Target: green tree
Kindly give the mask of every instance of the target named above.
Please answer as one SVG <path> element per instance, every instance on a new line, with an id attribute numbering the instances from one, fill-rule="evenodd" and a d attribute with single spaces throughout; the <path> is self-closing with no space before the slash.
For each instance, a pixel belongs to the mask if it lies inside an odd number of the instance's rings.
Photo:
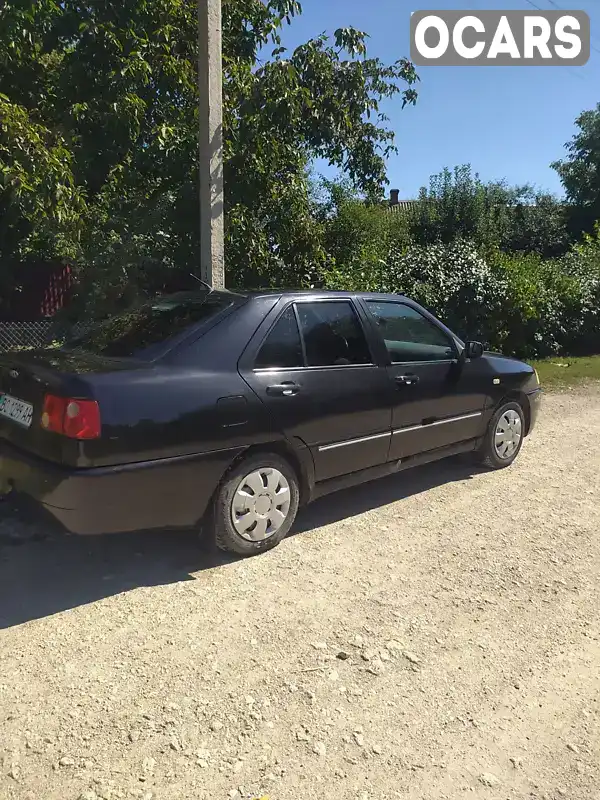
<path id="1" fill-rule="evenodd" d="M 410 245 L 406 220 L 402 215 L 389 212 L 388 208 L 380 203 L 370 203 L 352 187 L 351 181 L 322 181 L 317 216 L 323 226 L 323 244 L 325 252 L 324 270 L 321 279 L 332 285 L 332 279 L 344 285 L 350 280 L 355 287 L 361 284 L 365 290 L 378 286 L 379 274 L 386 269 L 391 250 L 401 250 Z"/>
<path id="2" fill-rule="evenodd" d="M 569 231 L 571 211 L 567 204 L 548 193 L 532 191 L 529 197 L 523 197 L 521 202 L 512 208 L 500 244 L 501 248 L 507 252 L 535 253 L 547 258 L 561 257 L 568 249 L 572 238 Z"/>
<path id="3" fill-rule="evenodd" d="M 487 254 L 498 248 L 507 251 L 535 252 L 546 257 L 562 255 L 569 246 L 566 206 L 551 195 L 539 192 L 528 185 L 510 186 L 504 181 L 483 182 L 469 165 L 461 165 L 432 176 L 428 187 L 422 188 L 415 209 L 408 216 L 411 237 L 418 244 L 428 244 L 438 242 L 448 243 L 458 239 L 471 239 Z"/>
<path id="4" fill-rule="evenodd" d="M 7 0 L 0 11 L 0 91 L 63 146 L 77 192 L 86 199 L 86 212 L 79 209 L 79 229 L 54 238 L 54 255 L 70 256 L 75 246 L 85 279 L 85 301 L 119 298 L 127 286 L 143 286 L 148 277 L 168 270 L 196 268 L 198 258 L 196 1 L 188 0 L 129 0 L 82 4 L 72 0 Z M 351 28 L 339 28 L 330 39 L 322 35 L 288 53 L 281 47 L 280 30 L 302 10 L 296 0 L 223 0 L 224 110 L 227 264 L 232 283 L 298 282 L 323 256 L 318 224 L 313 214 L 307 168 L 313 158 L 321 156 L 344 171 L 359 191 L 372 198 L 381 196 L 386 156 L 393 150 L 393 137 L 379 108 L 380 100 L 399 94 L 403 104 L 416 102 L 416 73 L 406 59 L 389 66 L 366 56 L 366 34 Z M 0 242 L 0 256 L 8 242 L 15 253 L 38 247 L 14 214 L 10 237 Z"/>
<path id="5" fill-rule="evenodd" d="M 85 212 L 85 198 L 80 188 L 76 186 L 72 170 L 73 162 L 72 155 L 61 135 L 32 120 L 26 109 L 9 101 L 6 96 L 0 94 L 0 257 L 3 263 L 0 272 L 0 305 L 19 281 L 19 264 L 33 255 L 45 258 L 53 258 L 58 254 L 74 256 L 77 249 L 79 215 Z"/>
<path id="6" fill-rule="evenodd" d="M 460 165 L 451 170 L 446 167 L 441 173 L 431 176 L 428 187 L 420 189 L 419 200 L 411 217 L 411 234 L 417 243 L 450 242 L 457 238 L 469 238 L 486 247 L 498 246 L 505 234 L 508 223 L 508 208 L 515 205 L 523 190 L 510 188 L 503 182 L 484 183 L 469 165 Z"/>
<path id="7" fill-rule="evenodd" d="M 596 108 L 582 113 L 576 120 L 578 130 L 566 145 L 567 155 L 565 159 L 554 162 L 552 166 L 559 174 L 568 199 L 574 204 L 573 225 L 576 230 L 592 231 L 595 223 L 600 219 L 600 102 Z"/>

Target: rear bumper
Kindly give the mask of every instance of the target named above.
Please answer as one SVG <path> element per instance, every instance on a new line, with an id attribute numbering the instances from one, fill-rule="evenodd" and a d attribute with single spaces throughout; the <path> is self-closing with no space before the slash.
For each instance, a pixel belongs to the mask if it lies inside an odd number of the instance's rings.
<path id="1" fill-rule="evenodd" d="M 202 517 L 223 474 L 239 453 L 238 449 L 104 468 L 68 470 L 28 455 L 9 444 L 0 442 L 0 494 L 12 491 L 31 498 L 70 532 L 78 534 L 100 534 L 159 528 L 191 527 Z"/>
<path id="2" fill-rule="evenodd" d="M 541 407 L 543 393 L 541 388 L 538 388 L 527 395 L 529 401 L 530 413 L 530 419 L 528 431 L 528 434 L 532 432 L 537 421 Z"/>

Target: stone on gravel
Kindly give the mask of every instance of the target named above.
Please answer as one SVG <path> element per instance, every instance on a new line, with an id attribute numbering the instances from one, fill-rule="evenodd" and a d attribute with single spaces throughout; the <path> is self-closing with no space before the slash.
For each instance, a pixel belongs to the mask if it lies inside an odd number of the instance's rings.
<path id="1" fill-rule="evenodd" d="M 478 779 L 481 784 L 487 787 L 496 787 L 500 785 L 501 781 L 494 775 L 490 773 L 483 773 L 479 775 Z"/>
<path id="2" fill-rule="evenodd" d="M 368 662 L 372 660 L 377 656 L 377 652 L 375 650 L 371 649 L 367 649 L 361 652 L 361 657 L 363 660 Z"/>
<path id="3" fill-rule="evenodd" d="M 142 764 L 142 771 L 148 774 L 153 774 L 156 764 L 156 760 L 152 757 L 144 757 Z"/>
<path id="4" fill-rule="evenodd" d="M 313 752 L 319 756 L 323 758 L 326 754 L 326 747 L 324 743 L 319 741 L 316 741 L 313 747 Z"/>
<path id="5" fill-rule="evenodd" d="M 404 657 L 413 665 L 421 665 L 421 659 L 414 653 L 412 651 L 404 650 L 403 653 Z"/>
<path id="6" fill-rule="evenodd" d="M 395 640 L 390 640 L 385 644 L 386 650 L 393 652 L 401 652 L 403 648 L 402 644 Z"/>

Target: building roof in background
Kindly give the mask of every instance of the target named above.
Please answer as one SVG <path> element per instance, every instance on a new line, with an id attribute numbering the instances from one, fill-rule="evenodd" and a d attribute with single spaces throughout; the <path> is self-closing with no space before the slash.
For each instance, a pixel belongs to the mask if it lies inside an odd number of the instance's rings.
<path id="1" fill-rule="evenodd" d="M 400 200 L 396 203 L 390 204 L 389 209 L 392 212 L 412 211 L 418 205 L 418 201 L 414 200 Z"/>

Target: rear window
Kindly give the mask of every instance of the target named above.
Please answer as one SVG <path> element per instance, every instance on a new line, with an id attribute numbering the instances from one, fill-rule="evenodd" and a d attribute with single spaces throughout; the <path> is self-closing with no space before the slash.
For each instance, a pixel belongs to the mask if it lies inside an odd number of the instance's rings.
<path id="1" fill-rule="evenodd" d="M 94 327 L 81 336 L 67 341 L 63 349 L 78 351 L 118 358 L 139 358 L 145 360 L 152 360 L 169 340 L 184 332 L 186 328 L 210 319 L 233 304 L 233 299 L 226 294 L 216 293 L 196 294 L 180 294 L 164 296 L 151 303 L 115 316 Z"/>

